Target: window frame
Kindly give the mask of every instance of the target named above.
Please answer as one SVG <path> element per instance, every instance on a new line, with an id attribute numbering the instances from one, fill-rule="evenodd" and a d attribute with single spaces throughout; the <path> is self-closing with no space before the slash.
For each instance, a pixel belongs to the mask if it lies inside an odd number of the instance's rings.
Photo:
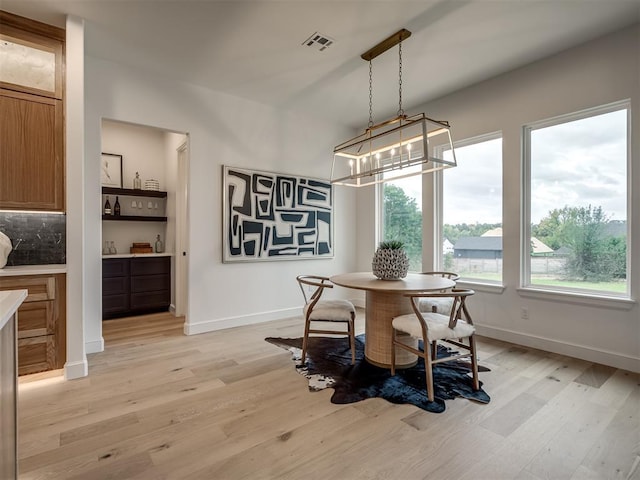
<path id="1" fill-rule="evenodd" d="M 435 209 L 434 214 L 434 236 L 436 246 L 433 261 L 439 270 L 444 270 L 444 256 L 442 251 L 444 223 L 444 176 L 446 169 L 436 172 L 434 180 Z M 501 175 L 500 182 L 502 186 L 501 203 L 500 210 L 503 228 L 504 228 L 504 136 L 502 130 L 491 132 L 467 138 L 454 142 L 454 149 L 461 148 L 498 139 L 502 141 L 501 160 Z M 458 283 L 479 286 L 485 286 L 489 290 L 503 291 L 504 287 L 504 249 L 502 259 L 503 263 L 500 280 L 495 281 L 461 277 Z M 438 153 L 441 157 L 445 149 L 442 145 Z M 461 167 L 459 160 L 456 169 Z"/>
<path id="2" fill-rule="evenodd" d="M 401 180 L 404 178 L 392 178 L 387 181 L 380 182 L 375 185 L 375 209 L 374 213 L 375 219 L 375 248 L 377 248 L 384 239 L 385 221 L 384 210 L 385 212 L 384 197 L 384 187 L 389 183 L 393 183 L 394 180 Z M 420 201 L 422 216 L 422 255 L 421 259 L 423 272 L 425 270 L 424 266 L 425 262 L 424 252 L 425 238 L 425 218 L 424 201 L 425 195 L 424 182 L 424 178 L 429 176 L 431 174 L 422 172 L 413 174 L 423 179 L 422 183 Z M 416 271 L 410 270 L 410 273 L 417 273 Z"/>
<path id="3" fill-rule="evenodd" d="M 611 305 L 620 304 L 627 304 L 631 300 L 631 250 L 632 240 L 631 236 L 632 202 L 632 180 L 631 176 L 632 144 L 631 105 L 630 98 L 620 101 L 593 107 L 528 123 L 521 128 L 521 144 L 522 148 L 521 159 L 522 164 L 521 173 L 521 214 L 520 237 L 520 284 L 517 290 L 521 295 L 533 297 L 552 297 L 569 299 L 576 303 L 584 303 L 591 305 L 604 302 Z M 536 285 L 531 282 L 531 258 L 529 254 L 531 233 L 531 131 L 564 124 L 626 109 L 626 222 L 627 240 L 626 263 L 626 292 L 619 294 L 598 290 L 557 287 L 549 285 Z"/>

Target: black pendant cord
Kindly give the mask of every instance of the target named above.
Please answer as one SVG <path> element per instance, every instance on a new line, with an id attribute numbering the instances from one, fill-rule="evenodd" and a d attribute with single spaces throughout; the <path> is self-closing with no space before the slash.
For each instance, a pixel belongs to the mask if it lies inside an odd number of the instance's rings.
<path id="1" fill-rule="evenodd" d="M 369 60 L 369 121 L 368 126 L 369 128 L 373 127 L 374 123 L 373 120 L 373 109 L 372 104 L 373 106 L 372 85 L 372 62 L 373 61 Z"/>
<path id="2" fill-rule="evenodd" d="M 402 43 L 401 41 L 398 45 L 399 51 L 399 102 L 398 117 L 400 117 L 404 116 L 404 111 L 402 107 Z"/>

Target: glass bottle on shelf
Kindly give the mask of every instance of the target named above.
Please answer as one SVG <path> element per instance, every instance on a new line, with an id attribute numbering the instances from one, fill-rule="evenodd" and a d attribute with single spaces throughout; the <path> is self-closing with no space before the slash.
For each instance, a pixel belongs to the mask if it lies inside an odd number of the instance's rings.
<path id="1" fill-rule="evenodd" d="M 119 201 L 118 196 L 116 196 L 116 200 L 114 206 L 114 215 L 116 216 L 120 216 L 121 212 L 121 209 Z"/>
<path id="2" fill-rule="evenodd" d="M 112 213 L 111 205 L 109 199 L 108 195 L 106 198 L 106 201 L 104 205 L 104 212 L 103 210 L 104 215 L 111 215 Z"/>
<path id="3" fill-rule="evenodd" d="M 162 240 L 161 239 L 160 234 L 158 234 L 156 239 L 155 246 L 155 252 L 158 253 L 163 253 L 164 249 Z"/>
<path id="4" fill-rule="evenodd" d="M 111 253 L 110 252 L 109 241 L 105 241 L 104 244 L 104 246 L 102 252 L 103 255 L 107 255 Z"/>
<path id="5" fill-rule="evenodd" d="M 135 177 L 133 181 L 133 189 L 141 189 L 141 180 L 139 176 L 139 172 L 136 172 Z"/>
<path id="6" fill-rule="evenodd" d="M 114 241 L 112 241 L 110 242 L 109 253 L 112 254 L 117 254 L 117 250 L 115 246 Z"/>

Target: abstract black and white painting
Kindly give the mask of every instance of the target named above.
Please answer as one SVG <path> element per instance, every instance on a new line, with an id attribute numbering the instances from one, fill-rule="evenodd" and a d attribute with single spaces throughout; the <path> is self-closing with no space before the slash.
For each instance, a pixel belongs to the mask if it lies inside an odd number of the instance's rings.
<path id="1" fill-rule="evenodd" d="M 333 192 L 331 182 L 324 180 L 223 166 L 223 216 L 224 220 L 223 231 L 223 261 L 266 261 L 333 257 Z"/>

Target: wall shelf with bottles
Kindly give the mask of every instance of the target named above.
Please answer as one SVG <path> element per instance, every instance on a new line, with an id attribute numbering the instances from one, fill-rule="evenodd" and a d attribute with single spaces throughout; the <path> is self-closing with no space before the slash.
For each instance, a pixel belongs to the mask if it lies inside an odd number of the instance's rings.
<path id="1" fill-rule="evenodd" d="M 118 216 L 114 215 L 102 215 L 102 220 L 111 221 L 136 221 L 155 222 L 167 222 L 167 217 L 153 216 L 143 216 L 121 215 Z"/>
<path id="2" fill-rule="evenodd" d="M 161 191 L 107 187 L 102 187 L 102 201 L 104 206 L 101 220 L 108 221 L 163 222 L 168 222 L 165 211 L 166 207 L 167 191 Z M 147 200 L 140 200 L 144 198 Z"/>
<path id="3" fill-rule="evenodd" d="M 109 187 L 102 187 L 102 194 L 105 195 L 135 196 L 143 197 L 166 198 L 168 193 L 165 191 L 143 190 L 139 189 L 132 189 Z"/>

